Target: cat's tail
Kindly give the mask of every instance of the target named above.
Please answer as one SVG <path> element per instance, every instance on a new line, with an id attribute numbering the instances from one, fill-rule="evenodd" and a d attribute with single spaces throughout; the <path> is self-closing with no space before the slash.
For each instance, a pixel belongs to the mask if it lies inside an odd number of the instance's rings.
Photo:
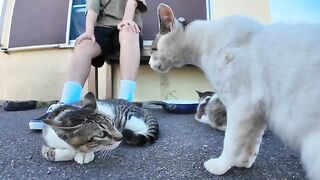
<path id="1" fill-rule="evenodd" d="M 136 133 L 133 131 L 129 129 L 124 129 L 122 132 L 122 133 L 127 144 L 140 146 L 152 144 L 158 139 L 159 133 L 159 126 L 157 121 L 153 115 L 149 112 L 146 111 L 145 114 L 145 122 L 148 127 L 148 130 L 146 134 L 142 134 Z"/>

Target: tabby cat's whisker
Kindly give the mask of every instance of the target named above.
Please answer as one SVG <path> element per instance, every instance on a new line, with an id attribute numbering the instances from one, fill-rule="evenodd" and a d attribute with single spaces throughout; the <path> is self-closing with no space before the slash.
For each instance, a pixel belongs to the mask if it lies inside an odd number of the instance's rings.
<path id="1" fill-rule="evenodd" d="M 97 153 L 97 157 L 104 159 L 106 158 L 110 151 L 111 150 L 101 150 Z"/>

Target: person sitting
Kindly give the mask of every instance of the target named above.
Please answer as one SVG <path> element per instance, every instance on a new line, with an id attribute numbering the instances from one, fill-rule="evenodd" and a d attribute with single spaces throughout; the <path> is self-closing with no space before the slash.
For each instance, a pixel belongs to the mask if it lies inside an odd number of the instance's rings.
<path id="1" fill-rule="evenodd" d="M 88 78 L 90 71 L 92 65 L 96 67 L 102 67 L 104 63 L 106 56 L 114 53 L 118 51 L 120 52 L 120 86 L 119 99 L 125 99 L 131 103 L 136 84 L 135 81 L 138 71 L 140 62 L 140 51 L 143 46 L 143 42 L 141 34 L 142 22 L 142 13 L 146 12 L 147 8 L 145 0 L 86 0 L 86 6 L 87 10 L 86 15 L 85 32 L 76 39 L 73 53 L 71 59 L 71 64 L 68 71 L 67 79 L 64 85 L 60 101 L 56 104 L 52 104 L 44 115 L 34 119 L 29 122 L 29 126 L 31 130 L 42 130 L 43 126 L 42 120 L 47 117 L 48 114 L 56 108 L 64 104 L 70 104 L 77 103 L 80 99 L 83 86 Z"/>

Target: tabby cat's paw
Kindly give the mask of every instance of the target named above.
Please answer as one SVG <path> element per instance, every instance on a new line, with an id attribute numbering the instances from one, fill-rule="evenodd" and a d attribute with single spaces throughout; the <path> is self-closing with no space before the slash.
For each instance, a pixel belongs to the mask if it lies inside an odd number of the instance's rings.
<path id="1" fill-rule="evenodd" d="M 42 145 L 41 153 L 43 157 L 44 157 L 48 160 L 51 161 L 55 161 L 55 152 L 53 148 L 51 148 L 48 146 L 44 144 L 45 145 Z"/>
<path id="2" fill-rule="evenodd" d="M 80 153 L 80 152 L 76 154 L 74 158 L 75 161 L 80 164 L 83 164 L 91 162 L 94 158 L 94 153 L 92 152 L 84 153 Z"/>
<path id="3" fill-rule="evenodd" d="M 223 160 L 219 158 L 215 159 L 210 159 L 204 163 L 204 168 L 205 166 L 206 170 L 215 175 L 221 175 L 227 172 L 231 167 L 231 166 L 223 162 Z"/>

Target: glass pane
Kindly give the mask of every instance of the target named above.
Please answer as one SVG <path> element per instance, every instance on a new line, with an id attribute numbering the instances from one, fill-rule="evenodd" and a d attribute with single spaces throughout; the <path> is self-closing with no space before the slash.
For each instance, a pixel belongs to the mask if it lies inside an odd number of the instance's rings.
<path id="1" fill-rule="evenodd" d="M 0 17 L 2 14 L 3 5 L 4 1 L 2 0 L 0 0 Z"/>
<path id="2" fill-rule="evenodd" d="M 85 0 L 73 0 L 73 5 L 85 4 L 86 3 Z"/>
<path id="3" fill-rule="evenodd" d="M 60 44 L 65 44 L 66 42 L 67 18 L 68 16 L 69 0 L 34 0 L 30 1 L 22 0 L 15 0 L 14 6 L 14 10 L 12 15 L 10 31 L 9 43 L 9 48 L 18 47 L 32 46 L 37 45 Z M 7 0 L 8 2 L 12 0 Z M 42 11 L 45 10 L 45 13 Z"/>
<path id="4" fill-rule="evenodd" d="M 3 21 L 4 11 L 3 13 L 4 9 L 4 0 L 0 0 L 0 48 L 1 46 L 1 41 L 2 33 Z"/>
<path id="5" fill-rule="evenodd" d="M 70 30 L 70 40 L 74 40 L 76 38 L 81 34 L 84 32 L 85 28 L 85 9 L 74 9 L 72 13 L 71 19 Z"/>

